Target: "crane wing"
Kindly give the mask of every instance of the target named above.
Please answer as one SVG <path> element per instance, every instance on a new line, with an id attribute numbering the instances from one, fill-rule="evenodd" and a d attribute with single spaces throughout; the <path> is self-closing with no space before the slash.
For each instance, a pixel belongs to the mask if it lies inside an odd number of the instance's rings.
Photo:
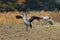
<path id="1" fill-rule="evenodd" d="M 22 19 L 24 17 L 17 15 L 16 17 L 17 19 L 21 18 Z"/>
<path id="2" fill-rule="evenodd" d="M 29 22 L 31 22 L 36 19 L 39 20 L 40 20 L 40 17 L 34 16 L 32 16 L 29 20 Z"/>

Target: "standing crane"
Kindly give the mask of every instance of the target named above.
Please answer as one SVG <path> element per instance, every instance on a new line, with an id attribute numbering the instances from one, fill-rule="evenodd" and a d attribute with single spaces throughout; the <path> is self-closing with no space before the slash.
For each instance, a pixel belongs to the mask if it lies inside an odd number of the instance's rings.
<path id="1" fill-rule="evenodd" d="M 28 27 L 31 27 L 32 29 L 32 25 L 31 22 L 36 19 L 39 21 L 41 18 L 36 16 L 32 16 L 32 17 L 28 19 L 26 14 L 24 15 L 23 13 L 21 16 L 17 15 L 16 18 L 18 19 L 22 19 L 23 22 L 26 26 L 26 30 L 28 33 Z"/>
<path id="2" fill-rule="evenodd" d="M 43 23 L 47 23 L 47 22 L 52 25 L 53 25 L 52 18 L 48 16 L 40 16 L 40 18 L 45 22 Z"/>

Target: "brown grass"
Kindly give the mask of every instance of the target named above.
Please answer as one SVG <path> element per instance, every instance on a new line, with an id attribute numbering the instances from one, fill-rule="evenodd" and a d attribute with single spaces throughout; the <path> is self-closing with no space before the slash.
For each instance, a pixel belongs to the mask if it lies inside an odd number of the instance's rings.
<path id="1" fill-rule="evenodd" d="M 21 21 L 20 20 L 22 19 L 17 20 L 16 17 L 16 15 L 21 15 L 21 12 L 14 11 L 16 12 L 11 12 L 5 13 L 7 12 L 1 13 L 0 11 L 0 24 L 8 23 L 12 23 L 12 24 L 16 23 L 20 23 Z M 30 17 L 34 15 L 37 16 L 48 16 L 52 17 L 56 22 L 56 20 L 59 21 L 60 20 L 59 17 L 60 19 L 60 14 L 53 12 L 47 13 L 49 12 L 43 12 L 45 11 L 38 12 L 32 11 L 31 13 L 30 11 L 27 17 Z M 58 15 L 59 15 L 59 16 L 58 17 Z"/>
<path id="2" fill-rule="evenodd" d="M 28 30 L 28 32 L 26 32 L 26 29 L 24 24 L 19 23 L 19 24 L 0 24 L 0 40 L 25 40 L 28 39 L 28 40 L 60 40 L 60 24 L 58 24 L 57 23 L 53 25 L 41 25 L 41 23 L 39 22 L 34 21 L 32 22 L 33 26 L 32 29 L 30 27 L 28 27 L 29 30 Z M 56 25 L 57 24 L 57 25 Z M 59 26 L 58 26 L 59 25 Z"/>
<path id="3" fill-rule="evenodd" d="M 21 14 L 19 14 L 20 13 L 15 11 L 15 12 L 9 12 L 6 14 L 6 12 L 3 13 L 0 13 L 0 40 L 25 40 L 28 39 L 28 40 L 60 40 L 60 24 L 59 23 L 54 23 L 54 25 L 50 25 L 48 24 L 48 25 L 41 25 L 41 22 L 40 21 L 39 22 L 38 21 L 34 21 L 32 22 L 33 26 L 32 29 L 30 27 L 28 28 L 29 30 L 28 32 L 26 32 L 26 29 L 24 24 L 21 24 L 22 21 L 21 21 L 21 19 L 17 20 L 16 17 L 15 17 L 16 15 L 21 15 Z M 28 17 L 31 17 L 32 15 L 40 16 L 43 15 L 43 16 L 51 16 L 52 18 L 55 18 L 56 17 L 57 18 L 56 13 L 53 12 L 51 12 L 48 14 L 48 12 L 44 12 L 43 10 L 42 12 L 35 12 L 35 11 L 33 11 L 28 14 Z M 40 15 L 39 13 L 41 13 Z M 21 12 L 20 12 L 21 13 Z M 50 13 L 51 13 L 51 14 Z M 53 14 L 52 13 L 53 13 Z M 56 20 L 57 20 L 57 19 Z"/>

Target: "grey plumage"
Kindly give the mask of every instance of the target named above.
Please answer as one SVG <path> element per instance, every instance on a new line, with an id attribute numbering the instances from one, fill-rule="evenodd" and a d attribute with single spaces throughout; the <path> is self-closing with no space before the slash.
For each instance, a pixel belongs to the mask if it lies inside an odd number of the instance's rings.
<path id="1" fill-rule="evenodd" d="M 19 16 L 17 14 L 16 18 L 19 19 L 21 18 L 23 22 L 26 26 L 26 30 L 28 31 L 28 27 L 29 25 L 32 29 L 32 25 L 31 22 L 36 19 L 37 19 L 39 22 L 40 18 L 41 17 L 33 16 L 29 19 L 25 17 Z"/>
<path id="2" fill-rule="evenodd" d="M 48 16 L 40 16 L 40 17 L 43 21 L 47 22 L 52 25 L 53 25 L 52 18 Z"/>

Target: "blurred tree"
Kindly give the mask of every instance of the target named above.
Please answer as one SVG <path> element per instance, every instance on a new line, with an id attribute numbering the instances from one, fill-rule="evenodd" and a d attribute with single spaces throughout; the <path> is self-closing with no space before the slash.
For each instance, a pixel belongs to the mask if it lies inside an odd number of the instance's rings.
<path id="1" fill-rule="evenodd" d="M 60 1 L 58 0 L 26 0 L 21 4 L 22 3 L 18 3 L 17 4 L 18 0 L 0 0 L 0 11 L 3 11 L 1 12 L 5 11 L 9 12 L 7 11 L 12 11 L 16 10 L 26 12 L 27 11 L 31 11 L 29 10 L 33 11 L 32 10 L 38 11 L 42 10 L 49 11 L 54 11 L 57 7 L 57 10 L 60 10 Z M 22 0 L 20 0 L 20 1 L 21 1 Z"/>
<path id="2" fill-rule="evenodd" d="M 38 11 L 36 10 L 40 10 L 40 3 L 39 5 L 40 1 L 38 0 L 32 0 L 34 1 L 30 0 L 26 0 L 26 2 L 24 2 L 24 3 L 20 5 L 19 3 L 16 7 L 17 10 L 26 12 L 27 11 L 34 10 Z"/>
<path id="3" fill-rule="evenodd" d="M 42 0 L 42 4 L 43 6 L 45 11 L 51 11 L 55 10 L 55 6 L 56 4 L 55 0 Z"/>
<path id="4" fill-rule="evenodd" d="M 10 11 L 14 11 L 15 3 L 16 5 L 17 0 L 0 0 L 0 11 L 4 11 L 2 12 L 6 11 L 6 12 Z"/>
<path id="5" fill-rule="evenodd" d="M 60 0 L 56 0 L 56 8 L 59 14 L 60 8 Z"/>

